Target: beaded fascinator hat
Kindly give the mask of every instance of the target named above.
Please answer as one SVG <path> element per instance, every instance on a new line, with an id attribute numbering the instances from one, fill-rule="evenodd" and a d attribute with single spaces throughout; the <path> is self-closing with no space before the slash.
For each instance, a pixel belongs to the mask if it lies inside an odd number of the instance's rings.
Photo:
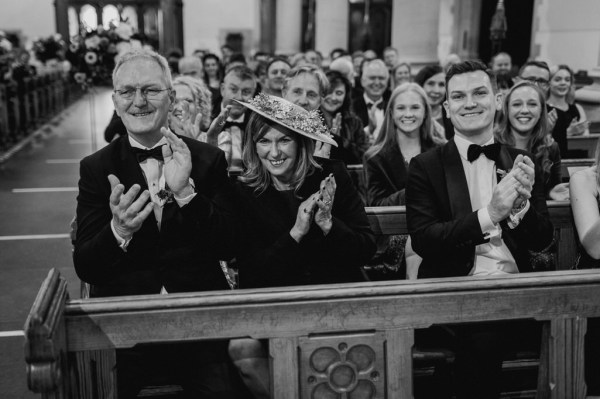
<path id="1" fill-rule="evenodd" d="M 317 111 L 307 111 L 303 108 L 279 97 L 272 96 L 262 93 L 247 102 L 235 101 L 262 116 L 294 132 L 314 140 L 317 140 L 337 147 L 337 143 L 333 139 L 330 134 L 321 117 Z"/>

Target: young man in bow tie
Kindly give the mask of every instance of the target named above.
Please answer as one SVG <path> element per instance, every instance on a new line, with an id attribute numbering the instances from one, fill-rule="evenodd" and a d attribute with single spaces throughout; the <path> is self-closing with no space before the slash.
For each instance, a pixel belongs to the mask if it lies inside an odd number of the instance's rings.
<path id="1" fill-rule="evenodd" d="M 106 147 L 83 159 L 80 166 L 79 194 L 77 198 L 77 236 L 75 241 L 74 262 L 78 277 L 91 285 L 90 296 L 96 297 L 200 291 L 229 288 L 218 259 L 231 259 L 236 231 L 231 192 L 223 153 L 215 147 L 186 138 L 180 138 L 165 128 L 169 110 L 175 99 L 171 75 L 166 59 L 151 51 L 135 50 L 121 56 L 117 61 L 113 74 L 113 103 L 127 130 L 127 135 L 113 141 Z M 233 398 L 228 373 L 226 343 L 212 343 L 149 349 L 142 347 L 117 352 L 119 397 L 133 397 L 147 381 L 148 368 L 163 367 L 175 376 L 192 396 Z M 210 370 L 210 376 L 199 370 Z"/>
<path id="2" fill-rule="evenodd" d="M 455 136 L 445 145 L 417 156 L 410 164 L 406 195 L 408 225 L 414 250 L 424 259 L 419 270 L 419 278 L 461 276 L 487 276 L 532 271 L 527 250 L 539 251 L 550 245 L 553 237 L 553 228 L 548 215 L 542 184 L 535 172 L 532 154 L 494 143 L 493 124 L 495 113 L 501 110 L 501 95 L 496 91 L 495 77 L 481 62 L 467 61 L 452 66 L 446 76 L 447 99 L 444 106 L 454 126 Z M 503 326 L 498 323 L 486 323 L 480 327 L 464 326 L 458 329 L 457 369 L 459 397 L 497 397 L 501 358 L 506 336 Z"/>

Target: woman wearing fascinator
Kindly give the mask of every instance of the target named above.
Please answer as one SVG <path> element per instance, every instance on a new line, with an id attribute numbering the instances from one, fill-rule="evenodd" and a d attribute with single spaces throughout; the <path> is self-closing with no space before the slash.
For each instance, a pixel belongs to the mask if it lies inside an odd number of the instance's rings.
<path id="1" fill-rule="evenodd" d="M 313 156 L 315 140 L 336 146 L 317 111 L 308 111 L 281 98 L 261 94 L 243 105 L 253 112 L 246 127 L 242 157 L 246 168 L 237 185 L 238 209 L 243 238 L 236 259 L 240 288 L 248 288 L 337 283 L 365 281 L 360 268 L 370 259 L 375 250 L 375 239 L 364 210 L 364 206 L 342 162 Z M 265 343 L 250 339 L 231 340 L 230 354 L 248 386 L 257 398 L 269 397 L 268 351 Z"/>

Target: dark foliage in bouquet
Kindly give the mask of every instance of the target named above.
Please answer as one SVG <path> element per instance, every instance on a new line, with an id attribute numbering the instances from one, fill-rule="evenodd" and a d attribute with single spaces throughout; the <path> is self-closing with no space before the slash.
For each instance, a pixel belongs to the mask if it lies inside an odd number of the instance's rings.
<path id="1" fill-rule="evenodd" d="M 45 38 L 39 39 L 33 42 L 33 45 L 32 49 L 36 56 L 36 57 L 40 62 L 45 63 L 52 59 L 63 60 L 65 54 L 66 44 L 61 35 L 59 34 L 55 34 Z"/>

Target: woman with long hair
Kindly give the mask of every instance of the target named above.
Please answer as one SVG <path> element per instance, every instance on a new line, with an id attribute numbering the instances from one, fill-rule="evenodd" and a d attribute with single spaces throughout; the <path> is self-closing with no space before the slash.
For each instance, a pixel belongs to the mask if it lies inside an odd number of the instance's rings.
<path id="1" fill-rule="evenodd" d="M 308 111 L 281 98 L 261 94 L 244 105 L 253 112 L 246 128 L 242 157 L 246 168 L 236 187 L 242 240 L 236 258 L 240 287 L 244 288 L 336 283 L 364 281 L 360 267 L 368 261 L 374 252 L 374 238 L 361 200 L 343 164 L 339 161 L 313 157 L 315 139 L 335 146 L 317 111 Z M 230 342 L 230 355 L 248 386 L 256 397 L 269 397 L 268 353 L 263 344 L 253 339 L 239 339 Z"/>
<path id="2" fill-rule="evenodd" d="M 408 165 L 413 157 L 438 145 L 444 144 L 446 140 L 436 135 L 434 130 L 431 112 L 425 91 L 416 83 L 406 83 L 401 85 L 393 91 L 387 106 L 381 131 L 372 147 L 366 153 L 364 159 L 364 166 L 367 188 L 367 206 L 392 206 L 405 204 L 405 188 L 407 177 Z"/>
<path id="3" fill-rule="evenodd" d="M 363 156 L 369 145 L 368 139 L 364 132 L 361 120 L 353 112 L 351 106 L 351 91 L 352 89 L 350 81 L 339 72 L 335 71 L 329 71 L 326 75 L 329 81 L 329 88 L 325 96 L 322 101 L 320 109 L 327 127 L 332 129 L 334 139 L 339 146 L 331 148 L 330 158 L 343 161 L 346 165 L 351 164 L 360 164 Z"/>
<path id="4" fill-rule="evenodd" d="M 554 109 L 556 113 L 556 122 L 552 131 L 552 136 L 559 146 L 562 158 L 567 158 L 568 143 L 567 136 L 574 135 L 589 134 L 589 123 L 582 107 L 574 102 L 574 86 L 575 84 L 573 71 L 567 65 L 561 64 L 550 69 L 549 95 L 547 100 L 548 108 L 548 112 Z"/>
<path id="5" fill-rule="evenodd" d="M 423 88 L 427 96 L 427 100 L 431 109 L 431 115 L 434 122 L 434 127 L 437 135 L 445 137 L 449 139 L 454 136 L 454 129 L 450 120 L 446 114 L 443 104 L 446 97 L 446 92 L 445 73 L 443 69 L 440 65 L 427 65 L 422 68 L 414 78 L 414 82 Z"/>
<path id="6" fill-rule="evenodd" d="M 224 76 L 224 70 L 221 61 L 217 55 L 209 53 L 202 58 L 204 73 L 204 81 L 212 95 L 212 101 L 213 109 L 219 109 L 222 97 L 220 92 L 221 86 Z"/>
<path id="7" fill-rule="evenodd" d="M 496 140 L 503 144 L 528 151 L 535 156 L 536 173 L 541 175 L 544 183 L 547 198 L 555 200 L 569 200 L 569 194 L 568 183 L 562 183 L 561 168 L 561 157 L 559 147 L 548 132 L 547 109 L 543 93 L 536 84 L 528 81 L 521 81 L 510 89 L 504 98 L 503 109 L 495 133 Z"/>
<path id="8" fill-rule="evenodd" d="M 394 89 L 404 83 L 408 83 L 412 81 L 411 66 L 405 62 L 401 62 L 392 67 L 390 75 L 391 77 L 392 86 Z"/>
<path id="9" fill-rule="evenodd" d="M 177 134 L 195 139 L 199 139 L 200 133 L 209 129 L 211 119 L 212 105 L 211 103 L 212 97 L 210 92 L 204 83 L 198 79 L 186 76 L 179 76 L 173 80 L 173 88 L 176 96 L 174 104 L 169 114 L 169 126 L 171 130 Z"/>

